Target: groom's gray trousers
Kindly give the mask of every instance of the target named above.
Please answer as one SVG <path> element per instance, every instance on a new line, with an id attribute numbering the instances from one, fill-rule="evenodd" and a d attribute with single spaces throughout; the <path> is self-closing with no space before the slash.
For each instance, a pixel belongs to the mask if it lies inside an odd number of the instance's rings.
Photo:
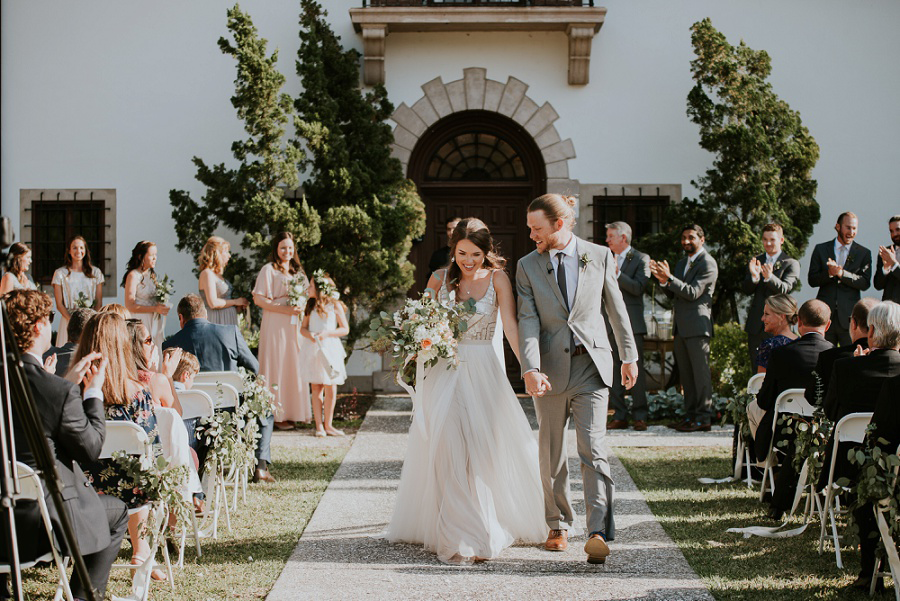
<path id="1" fill-rule="evenodd" d="M 574 420 L 578 455 L 580 460 L 586 509 L 587 532 L 603 532 L 607 540 L 613 540 L 615 534 L 612 507 L 614 496 L 614 489 L 606 448 L 606 428 L 609 390 L 604 384 L 594 363 L 588 354 L 582 354 L 571 358 L 571 369 L 568 385 L 564 391 L 533 398 L 539 426 L 539 460 L 542 479 L 547 524 L 552 529 L 573 530 L 575 514 L 570 500 L 567 446 L 568 426 L 570 417 Z"/>

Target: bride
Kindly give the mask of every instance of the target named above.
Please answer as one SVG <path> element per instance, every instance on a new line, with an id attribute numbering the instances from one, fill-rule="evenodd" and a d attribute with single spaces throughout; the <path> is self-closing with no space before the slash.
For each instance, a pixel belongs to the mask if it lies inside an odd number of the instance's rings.
<path id="1" fill-rule="evenodd" d="M 532 430 L 507 379 L 502 358 L 502 333 L 506 336 L 518 359 L 518 332 L 512 286 L 503 269 L 506 261 L 495 253 L 490 232 L 482 221 L 470 217 L 457 224 L 451 239 L 451 263 L 449 269 L 436 271 L 429 280 L 428 289 L 443 305 L 476 299 L 476 314 L 468 319 L 469 328 L 458 343 L 459 368 L 449 368 L 444 358 L 428 371 L 422 386 L 422 410 L 426 428 L 412 427 L 393 514 L 385 534 L 386 540 L 422 543 L 443 562 L 463 565 L 494 558 L 516 541 L 537 543 L 545 541 L 544 507 L 538 460 L 538 448 Z"/>

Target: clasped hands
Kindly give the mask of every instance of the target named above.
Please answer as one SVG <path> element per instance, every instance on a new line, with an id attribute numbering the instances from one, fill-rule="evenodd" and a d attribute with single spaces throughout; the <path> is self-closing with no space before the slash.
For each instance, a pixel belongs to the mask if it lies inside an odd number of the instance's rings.
<path id="1" fill-rule="evenodd" d="M 829 276 L 836 277 L 842 277 L 844 269 L 839 265 L 838 265 L 834 259 L 829 258 L 826 263 L 828 270 Z"/>

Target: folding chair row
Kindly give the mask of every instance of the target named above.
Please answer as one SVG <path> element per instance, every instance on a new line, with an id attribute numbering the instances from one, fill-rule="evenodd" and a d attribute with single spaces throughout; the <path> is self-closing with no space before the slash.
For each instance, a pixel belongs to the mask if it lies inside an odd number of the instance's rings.
<path id="1" fill-rule="evenodd" d="M 764 461 L 764 470 L 761 483 L 759 498 L 762 502 L 768 486 L 770 491 L 774 493 L 775 486 L 774 473 L 774 468 L 780 465 L 776 453 L 775 444 L 779 427 L 779 417 L 788 414 L 812 418 L 815 408 L 804 398 L 805 390 L 801 388 L 786 389 L 777 397 L 773 411 L 772 435 L 767 454 L 762 460 Z"/>

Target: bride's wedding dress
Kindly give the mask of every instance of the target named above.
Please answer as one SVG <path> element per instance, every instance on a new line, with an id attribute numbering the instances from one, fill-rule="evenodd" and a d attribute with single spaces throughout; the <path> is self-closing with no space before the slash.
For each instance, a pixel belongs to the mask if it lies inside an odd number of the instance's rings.
<path id="1" fill-rule="evenodd" d="M 414 422 L 410 429 L 408 446 L 392 518 L 385 532 L 387 540 L 422 543 L 442 561 L 450 563 L 470 563 L 476 558 L 494 558 L 516 541 L 542 543 L 546 536 L 542 487 L 539 471 L 537 442 L 507 378 L 502 360 L 502 331 L 492 273 L 487 293 L 476 304 L 476 315 L 469 318 L 469 327 L 458 346 L 459 368 L 449 370 L 443 358 L 428 371 L 422 386 L 421 405 L 425 426 L 424 431 Z M 437 300 L 445 304 L 454 302 L 451 295 L 442 284 Z"/>

